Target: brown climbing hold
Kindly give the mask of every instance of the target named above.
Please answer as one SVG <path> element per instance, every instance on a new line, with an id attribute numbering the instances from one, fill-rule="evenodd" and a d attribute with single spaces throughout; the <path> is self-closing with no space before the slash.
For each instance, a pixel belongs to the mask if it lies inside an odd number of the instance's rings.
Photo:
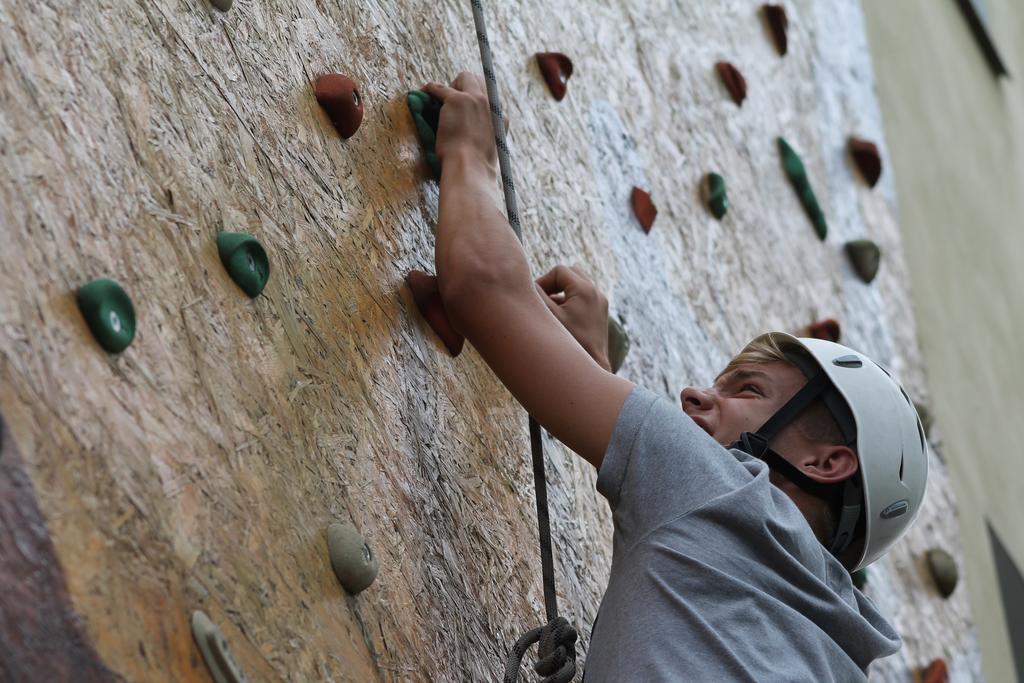
<path id="1" fill-rule="evenodd" d="M 565 97 L 567 89 L 567 82 L 573 72 L 573 65 L 570 59 L 564 54 L 555 52 L 536 53 L 536 58 L 541 72 L 554 98 L 559 102 Z"/>
<path id="2" fill-rule="evenodd" d="M 406 280 L 412 292 L 414 300 L 422 316 L 445 345 L 452 357 L 458 356 L 464 346 L 464 337 L 455 330 L 446 314 L 440 294 L 437 277 L 418 270 L 413 270 L 408 273 Z"/>
<path id="3" fill-rule="evenodd" d="M 363 116 L 363 107 L 362 98 L 356 84 L 352 79 L 340 74 L 328 74 L 318 77 L 315 86 L 315 95 L 318 102 L 326 112 L 332 123 L 341 137 L 346 139 L 355 134 L 361 123 Z"/>
<path id="4" fill-rule="evenodd" d="M 651 199 L 649 193 L 637 187 L 633 187 L 631 197 L 632 208 L 645 233 L 649 233 L 653 224 L 657 214 L 657 210 Z"/>
<path id="5" fill-rule="evenodd" d="M 800 336 L 805 336 L 834 342 L 838 343 L 840 338 L 840 327 L 837 321 L 829 318 L 813 322 L 804 329 Z"/>
<path id="6" fill-rule="evenodd" d="M 735 66 L 728 62 L 721 61 L 716 64 L 716 68 L 720 77 L 735 103 L 741 107 L 746 96 L 747 88 L 746 82 L 743 76 Z"/>
<path id="7" fill-rule="evenodd" d="M 882 171 L 882 161 L 877 146 L 871 142 L 851 135 L 848 141 L 848 148 L 860 172 L 870 187 L 874 187 L 877 183 Z"/>
<path id="8" fill-rule="evenodd" d="M 921 683 L 948 683 L 948 668 L 945 660 L 938 658 L 930 663 L 927 667 L 922 670 L 920 679 Z"/>
<path id="9" fill-rule="evenodd" d="M 788 19 L 784 6 L 777 4 L 764 4 L 762 7 L 763 13 L 771 31 L 777 50 L 781 56 L 786 55 L 788 47 L 787 28 L 788 30 Z"/>

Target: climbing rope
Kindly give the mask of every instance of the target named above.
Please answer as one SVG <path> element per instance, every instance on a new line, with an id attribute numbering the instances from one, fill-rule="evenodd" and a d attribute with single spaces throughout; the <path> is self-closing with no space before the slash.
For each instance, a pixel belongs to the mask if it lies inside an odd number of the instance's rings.
<path id="1" fill-rule="evenodd" d="M 505 668 L 504 683 L 513 683 L 517 680 L 522 658 L 533 643 L 538 642 L 540 659 L 534 667 L 538 674 L 545 676 L 544 683 L 568 683 L 575 675 L 575 653 L 576 631 L 565 619 L 558 616 L 550 535 L 542 435 L 540 425 L 531 417 L 529 425 L 536 496 L 539 541 L 541 554 L 543 585 L 547 624 L 530 630 L 517 641 L 509 655 Z M 515 189 L 493 62 L 484 19 L 481 0 L 471 0 L 471 2 L 494 131 L 508 220 L 517 238 L 522 241 L 521 225 L 517 205 Z"/>

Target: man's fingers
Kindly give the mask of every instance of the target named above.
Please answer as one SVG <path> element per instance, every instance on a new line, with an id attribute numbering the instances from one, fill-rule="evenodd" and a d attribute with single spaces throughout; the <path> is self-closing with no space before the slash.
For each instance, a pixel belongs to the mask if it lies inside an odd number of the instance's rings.
<path id="1" fill-rule="evenodd" d="M 559 307 L 559 303 L 556 301 L 538 285 L 537 286 L 538 292 L 550 311 L 558 317 L 560 312 Z"/>
<path id="2" fill-rule="evenodd" d="M 482 77 L 474 73 L 465 71 L 458 74 L 451 84 L 451 87 L 457 90 L 469 93 L 482 93 L 486 92 L 486 87 Z"/>
<path id="3" fill-rule="evenodd" d="M 577 284 L 583 279 L 580 275 L 564 265 L 559 264 L 536 280 L 543 290 L 549 294 L 564 291 Z"/>
<path id="4" fill-rule="evenodd" d="M 443 102 L 450 96 L 458 92 L 456 89 L 434 82 L 429 82 L 422 87 L 423 91 L 435 97 Z"/>

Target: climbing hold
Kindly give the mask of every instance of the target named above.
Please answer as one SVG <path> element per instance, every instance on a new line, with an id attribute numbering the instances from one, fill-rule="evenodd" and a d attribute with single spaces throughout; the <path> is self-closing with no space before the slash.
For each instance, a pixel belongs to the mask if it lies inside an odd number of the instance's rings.
<path id="1" fill-rule="evenodd" d="M 723 83 L 730 94 L 733 100 L 737 105 L 741 106 L 746 96 L 747 88 L 745 79 L 736 67 L 728 62 L 721 61 L 716 63 L 716 68 Z"/>
<path id="2" fill-rule="evenodd" d="M 230 10 L 233 4 L 233 0 L 210 0 L 212 5 L 217 9 L 223 12 L 226 12 Z"/>
<path id="3" fill-rule="evenodd" d="M 226 640 L 219 628 L 201 611 L 193 611 L 191 622 L 192 633 L 210 673 L 216 683 L 243 683 L 247 680 L 231 653 Z"/>
<path id="4" fill-rule="evenodd" d="M 411 290 L 415 302 L 422 316 L 431 328 L 444 343 L 452 357 L 457 357 L 463 348 L 464 337 L 455 330 L 447 315 L 442 302 L 436 277 L 418 270 L 413 270 L 408 273 L 406 280 Z"/>
<path id="5" fill-rule="evenodd" d="M 363 104 L 361 95 L 355 82 L 348 77 L 340 74 L 326 74 L 319 77 L 315 84 L 315 95 L 318 102 L 325 111 L 339 134 L 345 140 L 355 134 L 361 123 L 363 116 Z"/>
<path id="6" fill-rule="evenodd" d="M 801 159 L 784 138 L 778 137 L 778 143 L 785 171 L 816 231 L 820 239 L 825 240 L 827 233 L 827 223 L 809 181 L 805 167 Z"/>
<path id="7" fill-rule="evenodd" d="M 627 334 L 623 326 L 618 320 L 609 315 L 608 322 L 608 360 L 612 372 L 615 373 L 620 369 L 629 350 L 630 342 Z"/>
<path id="8" fill-rule="evenodd" d="M 847 242 L 844 246 L 845 251 L 856 273 L 866 283 L 870 283 L 876 276 L 880 263 L 881 252 L 877 244 L 870 240 L 862 239 Z"/>
<path id="9" fill-rule="evenodd" d="M 934 419 L 930 410 L 923 402 L 913 401 L 913 403 L 925 433 L 926 437 L 930 437 Z"/>
<path id="10" fill-rule="evenodd" d="M 442 101 L 423 91 L 415 90 L 407 92 L 407 103 L 415 125 L 418 137 L 423 147 L 426 160 L 435 178 L 440 178 L 441 172 L 440 162 L 436 155 L 436 137 Z"/>
<path id="11" fill-rule="evenodd" d="M 90 330 L 101 347 L 110 352 L 117 353 L 128 347 L 134 338 L 136 327 L 136 318 L 133 305 L 128 295 L 119 284 L 110 279 L 102 278 L 91 281 L 77 290 L 76 297 L 78 306 Z"/>
<path id="12" fill-rule="evenodd" d="M 704 185 L 704 192 L 706 201 L 711 212 L 718 219 L 723 218 L 727 212 L 729 205 L 726 190 L 725 180 L 720 174 L 712 172 L 707 174 Z"/>
<path id="13" fill-rule="evenodd" d="M 762 8 L 764 15 L 769 26 L 777 49 L 780 55 L 784 56 L 787 52 L 788 42 L 787 36 L 788 20 L 784 7 L 777 4 L 763 4 Z"/>
<path id="14" fill-rule="evenodd" d="M 657 210 L 651 199 L 649 193 L 639 188 L 634 186 L 631 195 L 631 202 L 634 213 L 639 221 L 645 232 L 649 233 L 653 224 L 657 214 Z"/>
<path id="15" fill-rule="evenodd" d="M 254 298 L 262 292 L 269 278 L 270 267 L 267 255 L 260 243 L 250 235 L 242 233 L 220 232 L 217 237 L 218 250 L 222 263 L 232 279 L 249 297 Z"/>
<path id="16" fill-rule="evenodd" d="M 838 322 L 833 319 L 824 319 L 813 322 L 802 330 L 799 336 L 809 337 L 838 343 L 840 338 L 840 327 Z"/>
<path id="17" fill-rule="evenodd" d="M 567 82 L 573 72 L 573 65 L 570 59 L 564 54 L 555 52 L 535 53 L 541 73 L 545 80 L 551 93 L 556 100 L 560 101 L 565 97 L 567 89 Z"/>
<path id="18" fill-rule="evenodd" d="M 955 559 L 947 552 L 939 548 L 933 548 L 926 553 L 926 560 L 932 577 L 940 593 L 944 598 L 948 598 L 953 592 L 958 582 L 958 570 Z"/>
<path id="19" fill-rule="evenodd" d="M 944 659 L 937 658 L 921 671 L 920 683 L 948 683 L 948 667 Z"/>
<path id="20" fill-rule="evenodd" d="M 347 592 L 357 594 L 373 583 L 378 571 L 378 562 L 369 546 L 354 528 L 346 524 L 333 523 L 328 526 L 327 535 L 329 556 L 333 571 Z"/>
<path id="21" fill-rule="evenodd" d="M 848 149 L 860 172 L 870 187 L 875 186 L 882 172 L 882 161 L 877 146 L 871 142 L 851 135 L 848 141 Z"/>
<path id="22" fill-rule="evenodd" d="M 864 587 L 868 579 L 868 571 L 866 567 L 851 573 L 851 579 L 854 586 L 859 590 L 863 590 Z"/>

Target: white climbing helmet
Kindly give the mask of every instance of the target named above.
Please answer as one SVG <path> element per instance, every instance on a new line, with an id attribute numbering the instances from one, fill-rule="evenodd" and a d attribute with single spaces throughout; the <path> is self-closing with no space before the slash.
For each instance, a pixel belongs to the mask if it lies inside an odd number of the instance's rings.
<path id="1" fill-rule="evenodd" d="M 816 363 L 817 368 L 806 367 L 807 363 L 791 358 L 810 379 L 820 369 L 843 398 L 852 416 L 859 464 L 859 483 L 862 490 L 864 534 L 863 545 L 850 571 L 862 568 L 878 559 L 907 531 L 917 517 L 925 494 L 928 468 L 928 446 L 923 427 L 914 404 L 901 386 L 879 365 L 866 356 L 838 343 L 814 338 L 798 338 L 785 333 L 773 332 L 758 338 L 770 337 L 777 342 L 789 342 L 804 348 Z M 850 417 L 826 394 L 822 397 L 840 425 Z"/>

